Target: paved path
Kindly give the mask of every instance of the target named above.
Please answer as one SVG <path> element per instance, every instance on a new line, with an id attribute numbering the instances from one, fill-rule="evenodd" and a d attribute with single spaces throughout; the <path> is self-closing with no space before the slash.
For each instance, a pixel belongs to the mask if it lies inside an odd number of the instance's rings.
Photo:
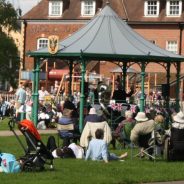
<path id="1" fill-rule="evenodd" d="M 53 134 L 57 133 L 57 130 L 55 129 L 48 129 L 44 130 L 39 130 L 37 131 L 41 134 Z M 8 130 L 4 131 L 0 131 L 0 137 L 5 136 L 13 136 L 14 135 L 12 131 Z M 19 130 L 15 130 L 15 131 L 17 134 L 18 135 L 22 135 L 22 134 Z"/>

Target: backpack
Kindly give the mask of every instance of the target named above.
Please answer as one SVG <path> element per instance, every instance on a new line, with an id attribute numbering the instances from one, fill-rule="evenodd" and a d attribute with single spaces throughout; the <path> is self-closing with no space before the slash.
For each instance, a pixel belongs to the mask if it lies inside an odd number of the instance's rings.
<path id="1" fill-rule="evenodd" d="M 0 167 L 1 167 L 3 172 L 8 173 L 17 173 L 21 171 L 20 163 L 18 162 L 13 154 L 5 153 L 0 153 Z"/>

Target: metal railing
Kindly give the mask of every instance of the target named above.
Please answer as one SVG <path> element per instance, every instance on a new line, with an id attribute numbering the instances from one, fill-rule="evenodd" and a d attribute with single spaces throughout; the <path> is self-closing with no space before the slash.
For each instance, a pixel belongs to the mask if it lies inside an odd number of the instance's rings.
<path id="1" fill-rule="evenodd" d="M 4 98 L 6 102 L 7 101 L 10 102 L 11 100 L 15 100 L 15 93 L 11 94 L 13 93 L 4 92 L 0 92 L 0 96 Z"/>

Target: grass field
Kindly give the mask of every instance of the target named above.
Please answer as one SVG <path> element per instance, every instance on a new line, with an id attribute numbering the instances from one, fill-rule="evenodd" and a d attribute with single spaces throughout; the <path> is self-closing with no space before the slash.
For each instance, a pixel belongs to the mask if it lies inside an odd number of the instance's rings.
<path id="1" fill-rule="evenodd" d="M 0 130 L 9 130 L 9 128 L 8 123 L 10 119 L 8 118 L 4 118 L 6 119 L 0 120 Z"/>
<path id="2" fill-rule="evenodd" d="M 168 162 L 160 160 L 154 162 L 147 160 L 141 160 L 138 158 L 131 159 L 129 153 L 129 156 L 124 162 L 116 161 L 111 162 L 107 164 L 103 162 L 88 161 L 72 159 L 54 159 L 54 169 L 52 172 L 47 166 L 45 171 L 39 172 L 31 172 L 27 173 L 23 172 L 18 174 L 10 174 L 0 173 L 0 184 L 8 184 L 12 183 L 17 184 L 23 183 L 30 184 L 54 184 L 58 183 L 65 184 L 114 184 L 130 184 L 147 182 L 162 181 L 184 180 L 184 162 Z M 6 152 L 15 154 L 17 158 L 24 155 L 23 150 L 14 136 L 10 137 L 0 137 L 0 149 L 2 152 Z M 45 144 L 49 135 L 42 135 L 42 139 Z M 122 152 L 126 150 L 109 150 L 118 154 Z M 24 136 L 20 136 L 21 139 L 25 142 Z M 4 124 L 3 130 L 7 128 Z"/>

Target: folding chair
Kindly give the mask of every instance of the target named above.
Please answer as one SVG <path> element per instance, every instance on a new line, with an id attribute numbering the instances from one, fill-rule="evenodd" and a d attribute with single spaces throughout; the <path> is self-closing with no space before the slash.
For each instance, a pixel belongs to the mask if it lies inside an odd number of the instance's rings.
<path id="1" fill-rule="evenodd" d="M 77 138 L 78 140 L 80 136 L 80 135 L 76 133 L 75 134 L 74 124 L 72 123 L 70 124 L 57 124 L 58 134 L 58 147 L 59 145 L 59 138 L 63 139 L 63 146 L 68 146 L 70 143 L 71 139 L 74 140 L 75 143 Z"/>
<path id="2" fill-rule="evenodd" d="M 71 139 L 73 138 L 74 124 L 67 124 L 65 125 L 57 124 L 58 134 L 58 147 L 59 145 L 59 138 L 63 140 L 63 146 L 68 146 L 70 143 L 70 139 Z"/>
<path id="3" fill-rule="evenodd" d="M 137 154 L 136 153 L 135 157 L 138 156 L 146 155 L 151 161 L 151 159 L 155 161 L 156 160 L 156 156 L 160 154 L 158 150 L 161 149 L 162 145 L 162 142 L 160 134 L 154 129 L 152 132 L 145 135 L 140 135 L 139 140 L 139 147 L 142 147 L 141 151 Z"/>

